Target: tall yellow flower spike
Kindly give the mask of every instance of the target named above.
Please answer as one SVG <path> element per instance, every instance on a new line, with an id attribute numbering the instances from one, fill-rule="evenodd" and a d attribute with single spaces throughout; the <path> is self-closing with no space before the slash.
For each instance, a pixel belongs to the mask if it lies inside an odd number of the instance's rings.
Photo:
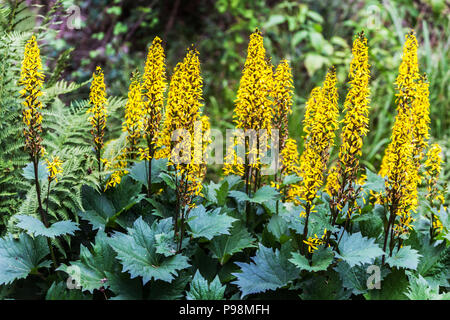
<path id="1" fill-rule="evenodd" d="M 184 60 L 176 65 L 174 72 L 171 78 L 165 117 L 161 134 L 158 143 L 158 147 L 164 148 L 160 156 L 170 158 L 170 151 L 173 148 L 171 140 L 172 134 L 176 129 L 183 129 L 193 133 L 194 126 L 195 122 L 200 120 L 200 115 L 199 111 L 201 106 L 203 80 L 200 74 L 200 64 L 198 56 L 198 51 L 192 47 L 188 51 Z"/>
<path id="2" fill-rule="evenodd" d="M 125 120 L 122 126 L 123 131 L 127 132 L 127 138 L 126 136 L 127 144 L 126 151 L 128 158 L 135 159 L 138 148 L 139 142 L 141 137 L 143 124 L 142 121 L 143 110 L 142 106 L 141 89 L 141 85 L 139 80 L 139 74 L 133 74 L 129 88 L 128 95 L 128 100 L 125 109 Z"/>
<path id="3" fill-rule="evenodd" d="M 40 56 L 40 51 L 34 34 L 26 44 L 25 48 L 21 71 L 21 76 L 18 84 L 24 88 L 20 91 L 21 97 L 25 100 L 21 103 L 25 106 L 22 112 L 22 119 L 26 127 L 23 132 L 25 137 L 25 147 L 33 159 L 37 159 L 45 153 L 45 151 L 42 145 L 42 139 L 40 135 L 42 132 L 41 122 L 42 124 L 42 115 L 40 111 L 42 107 L 42 103 L 39 98 L 43 94 L 41 90 L 44 79 L 44 75 L 42 72 L 42 64 Z"/>
<path id="4" fill-rule="evenodd" d="M 266 52 L 263 45 L 263 37 L 257 29 L 250 37 L 246 59 L 242 76 L 240 82 L 233 117 L 236 124 L 236 128 L 246 130 L 266 130 L 269 135 L 271 135 L 273 110 L 273 103 L 270 97 L 270 93 L 273 89 L 273 74 L 272 65 L 266 59 Z M 233 155 L 228 155 L 224 164 L 224 174 L 240 173 L 246 170 L 239 166 L 239 163 L 246 163 L 246 161 Z M 255 149 L 249 150 L 250 146 L 245 145 L 246 153 L 247 157 L 253 154 L 255 161 L 249 165 L 258 169 L 260 165 L 260 150 Z M 231 168 L 237 165 L 238 169 Z M 233 152 L 231 148 L 226 151 Z"/>
<path id="5" fill-rule="evenodd" d="M 106 125 L 107 115 L 106 104 L 107 106 L 106 92 L 106 88 L 104 80 L 104 75 L 101 67 L 97 66 L 96 70 L 93 75 L 93 80 L 91 84 L 90 91 L 90 108 L 86 111 L 89 115 L 88 119 L 92 125 L 91 133 L 94 139 L 94 144 L 96 152 L 99 153 L 103 146 L 104 140 L 103 142 Z"/>
<path id="6" fill-rule="evenodd" d="M 279 130 L 280 144 L 280 150 L 284 149 L 284 143 L 288 138 L 288 115 L 292 113 L 293 78 L 291 69 L 287 60 L 282 60 L 277 67 L 274 75 L 272 96 L 274 100 L 273 123 L 273 127 Z"/>
<path id="7" fill-rule="evenodd" d="M 424 155 L 424 150 L 428 147 L 429 133 L 429 127 L 430 119 L 429 115 L 430 111 L 429 94 L 429 84 L 425 74 L 418 79 L 416 86 L 415 96 L 412 105 L 412 112 L 413 144 L 414 145 L 413 156 L 417 167 L 420 168 L 420 162 Z"/>
<path id="8" fill-rule="evenodd" d="M 304 141 L 304 150 L 300 157 L 300 167 L 299 172 L 302 179 L 299 183 L 291 188 L 291 193 L 290 197 L 295 203 L 300 204 L 297 198 L 304 201 L 302 205 L 305 209 L 310 208 L 319 188 L 320 188 L 323 182 L 323 175 L 329 156 L 329 150 L 334 143 L 335 133 L 338 127 L 338 119 L 339 113 L 337 101 L 338 101 L 338 95 L 336 85 L 336 74 L 334 68 L 330 68 L 327 74 L 322 88 L 313 90 L 307 103 L 305 112 L 304 129 L 305 136 Z M 308 213 L 302 212 L 307 215 Z"/>
<path id="9" fill-rule="evenodd" d="M 143 77 L 142 90 L 143 114 L 143 135 L 147 142 L 147 146 L 148 150 L 147 155 L 147 160 L 153 158 L 156 144 L 161 123 L 164 99 L 164 95 L 167 85 L 165 62 L 165 56 L 163 48 L 161 44 L 162 40 L 158 37 L 155 37 L 150 47 L 149 48 Z"/>
<path id="10" fill-rule="evenodd" d="M 192 202 L 194 196 L 199 195 L 202 189 L 202 183 L 206 170 L 206 164 L 204 155 L 207 146 L 211 140 L 209 132 L 210 126 L 208 117 L 202 115 L 201 108 L 202 92 L 203 80 L 200 74 L 200 63 L 197 50 L 193 47 L 190 47 L 183 61 L 178 63 L 171 78 L 166 112 L 162 131 L 157 145 L 163 149 L 160 149 L 160 155 L 169 158 L 168 165 L 176 167 L 179 194 L 181 198 L 180 204 L 182 208 L 186 205 L 195 206 Z M 172 140 L 172 135 L 175 131 L 181 129 L 189 133 L 190 139 L 184 137 L 183 141 L 188 145 L 184 146 L 191 151 L 182 159 L 174 159 L 173 156 L 179 156 Z"/>
<path id="11" fill-rule="evenodd" d="M 125 108 L 125 118 L 122 125 L 122 131 L 127 132 L 126 141 L 126 145 L 112 163 L 105 164 L 105 169 L 112 167 L 113 171 L 105 186 L 105 190 L 120 184 L 123 176 L 128 173 L 127 167 L 129 160 L 134 160 L 141 152 L 142 148 L 138 148 L 139 142 L 142 135 L 142 116 L 143 112 L 141 94 L 141 87 L 139 73 L 133 73 L 128 93 L 128 99 Z"/>
<path id="12" fill-rule="evenodd" d="M 397 236 L 408 233 L 412 226 L 411 210 L 415 211 L 418 205 L 417 186 L 419 178 L 418 173 L 418 169 L 413 158 L 414 152 L 413 137 L 413 126 L 414 112 L 413 107 L 419 76 L 417 53 L 418 44 L 413 32 L 406 35 L 406 41 L 404 45 L 402 62 L 399 68 L 399 74 L 397 78 L 396 83 L 398 93 L 396 94 L 397 112 L 390 143 L 386 151 L 381 167 L 380 174 L 387 177 L 386 182 L 387 197 L 394 211 L 390 214 L 400 217 L 398 221 L 394 221 L 394 231 Z"/>
<path id="13" fill-rule="evenodd" d="M 344 110 L 345 114 L 341 136 L 342 143 L 339 152 L 339 161 L 337 165 L 330 173 L 328 177 L 326 189 L 328 193 L 332 198 L 338 210 L 342 209 L 346 202 L 353 202 L 357 195 L 352 185 L 356 181 L 359 168 L 359 158 L 362 154 L 363 138 L 367 135 L 369 128 L 369 99 L 370 91 L 369 86 L 370 72 L 368 60 L 368 51 L 367 40 L 362 31 L 354 40 L 352 49 L 353 57 L 350 66 L 349 76 L 350 88 L 344 103 Z M 351 215 L 350 209 L 348 214 Z"/>

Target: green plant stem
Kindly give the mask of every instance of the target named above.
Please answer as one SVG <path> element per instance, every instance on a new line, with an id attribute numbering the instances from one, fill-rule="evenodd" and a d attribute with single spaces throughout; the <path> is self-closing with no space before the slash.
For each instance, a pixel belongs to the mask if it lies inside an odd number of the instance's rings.
<path id="1" fill-rule="evenodd" d="M 151 139 L 147 139 L 147 143 L 149 151 L 149 156 L 148 175 L 148 179 L 147 184 L 148 182 L 147 193 L 147 197 L 150 198 L 152 194 L 151 187 L 152 180 L 151 176 L 152 170 L 152 161 L 154 153 L 153 146 L 151 142 Z"/>
<path id="2" fill-rule="evenodd" d="M 307 204 L 306 208 L 305 209 L 305 213 L 306 213 L 304 229 L 303 234 L 303 241 L 304 241 L 307 240 L 308 232 L 308 228 L 310 212 L 310 204 Z M 302 245 L 302 252 L 305 256 L 306 252 L 306 244 L 303 242 Z"/>
<path id="3" fill-rule="evenodd" d="M 43 210 L 42 203 L 41 193 L 39 180 L 38 175 L 39 177 L 38 168 L 39 158 L 34 156 L 32 160 L 33 162 L 35 181 L 35 185 L 37 194 L 38 202 L 38 210 L 40 214 L 42 222 L 47 229 L 49 225 L 46 212 Z M 57 267 L 57 262 L 56 258 L 51 242 L 49 238 L 47 238 L 47 243 L 55 268 Z M 47 211 L 48 209 L 48 201 L 47 203 Z"/>
<path id="4" fill-rule="evenodd" d="M 392 207 L 391 205 L 390 215 L 388 221 L 388 223 L 386 227 L 384 240 L 383 249 L 384 253 L 382 259 L 382 264 L 384 264 L 385 260 L 387 246 L 387 242 L 389 235 L 389 231 L 390 233 L 391 226 L 395 220 L 395 212 L 392 211 Z"/>

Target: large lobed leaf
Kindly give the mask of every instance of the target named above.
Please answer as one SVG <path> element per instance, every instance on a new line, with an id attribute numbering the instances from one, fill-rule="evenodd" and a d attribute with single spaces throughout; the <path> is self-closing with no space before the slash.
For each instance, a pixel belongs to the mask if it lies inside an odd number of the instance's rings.
<path id="1" fill-rule="evenodd" d="M 68 266 L 63 264 L 57 269 L 65 272 L 71 277 L 74 282 L 74 285 L 81 287 L 82 291 L 88 291 L 92 293 L 95 289 L 99 289 L 103 287 L 107 288 L 109 286 L 108 279 L 108 273 L 119 273 L 120 269 L 115 258 L 116 255 L 113 249 L 109 245 L 107 235 L 102 231 L 100 229 L 96 236 L 94 245 L 91 250 L 81 244 L 80 251 L 80 259 L 72 262 Z"/>
<path id="2" fill-rule="evenodd" d="M 217 275 L 210 284 L 206 279 L 204 279 L 198 270 L 197 270 L 192 281 L 190 285 L 190 290 L 188 291 L 186 296 L 187 300 L 223 300 L 226 287 L 222 285 Z"/>
<path id="3" fill-rule="evenodd" d="M 122 263 L 124 272 L 129 272 L 132 278 L 141 276 L 144 284 L 153 279 L 171 282 L 177 274 L 177 271 L 189 267 L 188 258 L 182 255 L 167 251 L 167 240 L 161 241 L 161 235 L 173 233 L 172 226 L 170 218 L 154 222 L 151 227 L 140 217 L 134 223 L 132 228 L 128 228 L 128 234 L 116 232 L 110 240 L 110 244 L 117 254 L 117 259 Z"/>
<path id="4" fill-rule="evenodd" d="M 386 263 L 393 267 L 411 269 L 416 270 L 420 259 L 421 255 L 419 255 L 417 250 L 413 249 L 409 246 L 406 246 L 399 249 L 401 250 L 396 250 L 391 256 L 386 259 Z"/>
<path id="5" fill-rule="evenodd" d="M 216 236 L 223 234 L 230 234 L 229 231 L 233 222 L 238 220 L 231 217 L 224 213 L 220 214 L 221 208 L 218 208 L 212 211 L 207 211 L 204 206 L 200 205 L 190 211 L 188 223 L 190 230 L 187 232 L 195 238 L 205 237 L 209 240 Z"/>
<path id="6" fill-rule="evenodd" d="M 15 217 L 18 221 L 17 226 L 22 229 L 34 236 L 42 236 L 50 238 L 53 238 L 64 235 L 74 235 L 75 231 L 79 231 L 78 224 L 74 222 L 69 220 L 65 221 L 60 221 L 53 224 L 47 228 L 41 221 L 31 216 L 21 215 L 16 215 Z"/>
<path id="7" fill-rule="evenodd" d="M 334 256 L 333 252 L 330 247 L 323 249 L 321 249 L 313 253 L 312 258 L 310 263 L 307 258 L 303 256 L 296 252 L 292 252 L 292 257 L 288 260 L 295 265 L 301 270 L 305 270 L 311 272 L 315 272 L 327 270 L 328 266 L 332 263 Z"/>
<path id="8" fill-rule="evenodd" d="M 236 191 L 234 190 L 229 192 L 229 195 L 239 201 L 248 201 L 252 203 L 262 204 L 266 202 L 271 202 L 269 201 L 277 200 L 280 196 L 279 192 L 274 188 L 270 186 L 266 185 L 257 190 L 251 198 L 245 193 L 241 191 Z"/>
<path id="9" fill-rule="evenodd" d="M 260 244 L 255 256 L 252 259 L 253 262 L 247 263 L 235 262 L 240 267 L 242 272 L 232 274 L 237 277 L 237 280 L 232 283 L 238 285 L 242 293 L 241 298 L 250 294 L 264 292 L 268 290 L 274 290 L 287 285 L 297 278 L 299 273 L 297 268 L 288 261 L 291 249 L 290 243 L 286 243 L 281 247 L 281 251 L 276 248 L 274 252 L 271 248 L 267 248 Z"/>
<path id="10" fill-rule="evenodd" d="M 120 215 L 141 201 L 144 197 L 144 195 L 140 194 L 141 188 L 141 184 L 126 176 L 119 185 L 114 188 L 110 189 L 105 193 L 100 193 L 91 187 L 84 185 L 81 190 L 82 194 L 82 202 L 84 210 L 78 213 L 81 218 L 88 221 L 92 224 L 94 230 L 99 229 L 104 230 L 107 225 L 115 224 L 117 222 Z"/>
<path id="11" fill-rule="evenodd" d="M 361 265 L 366 263 L 370 263 L 376 258 L 384 254 L 383 250 L 375 243 L 375 239 L 370 239 L 362 236 L 360 232 L 349 235 L 346 231 L 343 235 L 338 247 L 340 253 L 336 255 L 348 263 L 350 267 L 357 265 Z"/>
<path id="12" fill-rule="evenodd" d="M 21 233 L 18 240 L 15 240 L 10 234 L 5 237 L 0 239 L 0 285 L 12 283 L 14 280 L 26 278 L 31 272 L 35 272 L 42 267 L 49 267 L 51 263 L 49 260 L 43 260 L 49 253 L 49 249 L 45 238 L 41 237 L 32 238 L 28 235 L 24 233 Z"/>
<path id="13" fill-rule="evenodd" d="M 217 258 L 222 265 L 226 263 L 232 255 L 242 251 L 243 249 L 257 246 L 254 244 L 255 240 L 243 225 L 237 223 L 231 230 L 229 235 L 221 235 L 214 238 L 212 240 L 208 247 L 213 254 L 213 257 Z"/>

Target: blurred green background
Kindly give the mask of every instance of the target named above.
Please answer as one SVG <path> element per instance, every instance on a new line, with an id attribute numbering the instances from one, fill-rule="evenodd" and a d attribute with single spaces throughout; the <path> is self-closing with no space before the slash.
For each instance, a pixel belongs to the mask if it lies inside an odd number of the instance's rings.
<path id="1" fill-rule="evenodd" d="M 353 36 L 363 29 L 368 37 L 371 71 L 371 97 L 370 132 L 364 143 L 364 163 L 369 169 L 377 171 L 389 138 L 395 112 L 395 97 L 394 82 L 401 59 L 404 35 L 414 28 L 419 42 L 420 72 L 427 72 L 430 83 L 431 123 L 432 140 L 442 145 L 446 162 L 445 179 L 449 181 L 450 132 L 449 81 L 449 3 L 444 0 L 423 0 L 419 1 L 399 0 L 370 1 L 348 0 L 340 1 L 324 0 L 320 1 L 200 0 L 141 1 L 137 0 L 89 0 L 81 1 L 65 0 L 59 1 L 29 1 L 36 16 L 36 22 L 51 18 L 62 22 L 53 25 L 51 32 L 46 31 L 47 46 L 42 49 L 50 68 L 57 66 L 57 58 L 64 52 L 71 54 L 62 77 L 79 82 L 89 79 L 97 64 L 104 67 L 109 94 L 126 97 L 130 73 L 137 68 L 143 70 L 147 48 L 156 34 L 163 39 L 167 57 L 168 76 L 172 74 L 173 67 L 183 58 L 186 48 L 193 43 L 199 49 L 205 86 L 204 91 L 205 112 L 211 117 L 213 127 L 224 129 L 233 126 L 232 117 L 235 98 L 245 58 L 249 35 L 257 27 L 263 31 L 265 47 L 274 64 L 285 57 L 290 61 L 295 82 L 294 111 L 290 119 L 290 134 L 301 143 L 301 122 L 303 118 L 305 101 L 314 86 L 320 85 L 328 67 L 335 64 L 338 74 L 341 107 L 347 91 L 347 79 Z M 56 2 L 60 2 L 62 6 L 49 16 L 49 11 Z M 88 86 L 80 91 L 87 96 Z M 336 147 L 331 158 L 336 158 Z"/>

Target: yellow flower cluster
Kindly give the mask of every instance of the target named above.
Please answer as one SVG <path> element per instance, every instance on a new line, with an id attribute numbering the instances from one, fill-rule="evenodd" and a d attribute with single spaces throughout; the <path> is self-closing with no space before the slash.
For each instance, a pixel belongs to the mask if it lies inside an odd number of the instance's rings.
<path id="1" fill-rule="evenodd" d="M 282 60 L 277 67 L 274 75 L 272 96 L 274 100 L 273 123 L 273 127 L 279 130 L 279 135 L 280 141 L 279 145 L 281 151 L 284 147 L 284 143 L 288 138 L 288 115 L 292 113 L 293 78 L 291 69 L 287 60 Z"/>
<path id="2" fill-rule="evenodd" d="M 418 167 L 414 159 L 415 149 L 420 153 L 424 146 L 425 131 L 427 131 L 427 112 L 423 108 L 428 108 L 427 97 L 427 85 L 420 81 L 417 53 L 418 44 L 413 32 L 406 36 L 403 52 L 403 57 L 396 83 L 398 93 L 396 94 L 397 112 L 390 143 L 387 148 L 382 164 L 380 175 L 387 177 L 386 184 L 387 196 L 395 215 L 401 217 L 395 223 L 394 230 L 397 236 L 408 233 L 412 227 L 411 223 L 415 220 L 411 217 L 411 211 L 415 211 L 418 204 L 417 185 L 419 181 Z M 418 124 L 418 128 L 413 127 Z"/>
<path id="3" fill-rule="evenodd" d="M 335 69 L 331 68 L 327 74 L 322 88 L 314 88 L 306 105 L 304 125 L 305 139 L 304 150 L 300 158 L 299 174 L 302 179 L 298 184 L 292 185 L 288 192 L 288 198 L 293 200 L 295 204 L 302 204 L 305 208 L 310 207 L 317 194 L 318 189 L 320 188 L 323 182 L 323 175 L 329 156 L 329 149 L 334 144 L 335 132 L 338 127 L 338 118 L 339 114 L 338 105 L 338 95 L 336 85 L 336 76 Z M 304 203 L 298 200 L 303 200 Z"/>
<path id="4" fill-rule="evenodd" d="M 136 158 L 137 147 L 142 134 L 142 126 L 143 124 L 141 120 L 143 111 L 142 109 L 141 90 L 141 86 L 138 73 L 132 76 L 131 82 L 128 93 L 128 100 L 125 109 L 125 120 L 123 124 L 123 131 L 127 132 L 127 136 L 126 138 L 127 142 L 126 153 L 128 158 L 132 159 Z"/>
<path id="5" fill-rule="evenodd" d="M 320 238 L 316 235 L 318 234 L 314 234 L 314 237 L 308 237 L 308 240 L 303 240 L 304 243 L 308 245 L 308 252 L 311 253 L 318 249 L 319 246 L 325 244 L 325 238 L 327 234 L 327 229 L 325 229 L 323 234 Z"/>
<path id="6" fill-rule="evenodd" d="M 295 139 L 289 138 L 285 142 L 280 154 L 281 160 L 281 176 L 286 175 L 296 175 L 298 176 L 300 172 L 299 161 L 300 156 L 299 156 L 297 144 Z M 291 198 L 295 196 L 295 192 L 288 191 L 293 187 L 290 185 L 285 187 L 285 190 L 280 190 L 280 186 L 278 181 L 271 181 L 271 185 L 280 191 L 280 192 L 285 194 L 285 201 L 291 202 L 295 199 Z"/>
<path id="7" fill-rule="evenodd" d="M 412 142 L 414 146 L 413 153 L 413 157 L 417 167 L 420 167 L 420 162 L 423 157 L 425 148 L 428 146 L 429 134 L 429 125 L 430 121 L 429 114 L 430 110 L 429 95 L 429 84 L 425 74 L 418 79 L 416 86 L 415 97 L 412 103 L 412 118 L 413 140 Z"/>
<path id="8" fill-rule="evenodd" d="M 329 170 L 327 178 L 327 182 L 325 186 L 325 190 L 327 194 L 331 197 L 335 197 L 340 189 L 341 185 L 339 177 L 340 177 L 340 173 L 338 170 L 338 164 L 334 164 Z M 341 205 L 337 204 L 336 206 L 338 210 L 342 209 Z"/>
<path id="9" fill-rule="evenodd" d="M 272 127 L 273 105 L 270 95 L 273 88 L 273 74 L 272 65 L 266 59 L 266 52 L 263 43 L 263 37 L 257 29 L 250 37 L 247 55 L 242 76 L 240 81 L 233 118 L 236 124 L 236 128 L 246 130 L 254 130 L 258 132 L 265 129 L 270 136 Z M 233 153 L 233 148 L 230 148 L 224 163 L 224 174 L 241 174 L 246 170 L 239 166 L 239 163 L 248 163 Z M 260 168 L 260 145 L 258 136 L 258 142 L 251 146 L 240 138 L 237 143 L 245 143 L 245 147 L 246 157 L 253 157 L 254 161 L 248 165 L 255 168 Z M 282 69 L 286 67 L 280 67 L 280 74 Z M 280 77 L 286 75 L 279 74 Z"/>
<path id="10" fill-rule="evenodd" d="M 294 174 L 299 175 L 299 155 L 296 140 L 289 137 L 286 141 L 285 145 L 281 152 L 281 158 L 282 164 L 281 171 L 283 175 L 290 175 Z"/>
<path id="11" fill-rule="evenodd" d="M 97 153 L 100 153 L 101 148 L 103 147 L 104 142 L 103 140 L 105 131 L 107 115 L 106 105 L 107 105 L 106 93 L 106 89 L 104 79 L 104 75 L 101 67 L 97 66 L 96 70 L 93 75 L 93 80 L 90 89 L 90 103 L 91 107 L 86 111 L 90 115 L 88 119 L 92 126 L 91 133 L 94 138 L 94 145 Z"/>
<path id="12" fill-rule="evenodd" d="M 206 172 L 205 154 L 206 148 L 210 141 L 210 137 L 209 133 L 210 129 L 209 120 L 207 116 L 202 115 L 201 109 L 202 92 L 203 80 L 200 74 L 200 63 L 197 50 L 193 47 L 188 50 L 185 59 L 176 65 L 170 83 L 167 106 L 162 133 L 158 142 L 158 146 L 162 148 L 160 156 L 167 157 L 169 166 L 173 165 L 176 169 L 179 180 L 179 184 L 178 188 L 181 196 L 181 205 L 192 205 L 192 200 L 194 196 L 199 195 L 202 189 L 202 181 Z M 182 138 L 176 146 L 172 140 L 172 135 L 178 131 Z M 188 152 L 184 152 L 180 155 L 182 150 L 188 150 Z"/>
<path id="13" fill-rule="evenodd" d="M 44 75 L 42 72 L 42 64 L 40 56 L 40 51 L 34 34 L 27 42 L 25 48 L 21 71 L 21 76 L 18 84 L 24 87 L 20 92 L 21 97 L 25 100 L 23 102 L 24 108 L 22 112 L 22 119 L 26 127 L 23 132 L 25 137 L 25 146 L 33 160 L 46 153 L 42 145 L 42 139 L 40 135 L 42 131 L 41 122 L 42 124 L 42 115 L 40 111 L 42 107 L 42 102 L 38 99 L 43 94 L 41 90 L 44 79 Z"/>
<path id="14" fill-rule="evenodd" d="M 336 168 L 330 171 L 327 181 L 326 192 L 333 198 L 333 202 L 338 210 L 342 209 L 346 202 L 353 202 L 357 195 L 352 185 L 356 180 L 359 169 L 359 158 L 362 154 L 363 138 L 367 135 L 369 128 L 369 98 L 370 92 L 369 85 L 370 73 L 368 59 L 368 51 L 367 40 L 362 31 L 354 40 L 352 49 L 353 57 L 350 66 L 349 77 L 350 88 L 344 103 L 344 117 L 341 138 L 342 143 L 339 152 L 339 161 Z"/>
<path id="15" fill-rule="evenodd" d="M 146 154 L 145 159 L 148 160 L 153 158 L 155 150 L 154 146 L 156 143 L 159 130 L 161 124 L 163 104 L 164 104 L 164 94 L 167 85 L 165 65 L 165 56 L 163 48 L 161 44 L 162 40 L 158 37 L 155 37 L 148 51 L 142 83 L 143 121 L 143 133 L 144 137 L 147 141 L 147 151 L 144 150 L 140 152 Z"/>
<path id="16" fill-rule="evenodd" d="M 47 165 L 48 176 L 48 180 L 49 182 L 53 181 L 57 182 L 57 176 L 63 173 L 62 164 L 62 162 L 58 156 L 56 156 L 52 158 L 51 162 L 49 159 L 45 159 L 45 161 Z"/>
<path id="17" fill-rule="evenodd" d="M 429 201 L 433 201 L 438 200 L 442 205 L 445 201 L 444 197 L 442 193 L 438 188 L 438 183 L 439 177 L 441 170 L 442 159 L 440 155 L 442 151 L 440 145 L 435 143 L 431 145 L 426 155 L 426 160 L 424 165 L 425 169 L 425 176 L 427 180 L 427 193 L 426 197 Z"/>
<path id="18" fill-rule="evenodd" d="M 117 185 L 121 183 L 122 177 L 128 173 L 127 167 L 128 163 L 127 158 L 126 160 L 127 149 L 125 148 L 114 160 L 115 164 L 114 162 L 113 168 L 114 170 L 106 183 L 104 191 L 105 191 L 111 187 L 115 187 Z M 105 169 L 107 169 L 111 167 L 111 163 L 107 160 L 105 159 L 101 159 L 104 161 L 105 165 Z"/>

